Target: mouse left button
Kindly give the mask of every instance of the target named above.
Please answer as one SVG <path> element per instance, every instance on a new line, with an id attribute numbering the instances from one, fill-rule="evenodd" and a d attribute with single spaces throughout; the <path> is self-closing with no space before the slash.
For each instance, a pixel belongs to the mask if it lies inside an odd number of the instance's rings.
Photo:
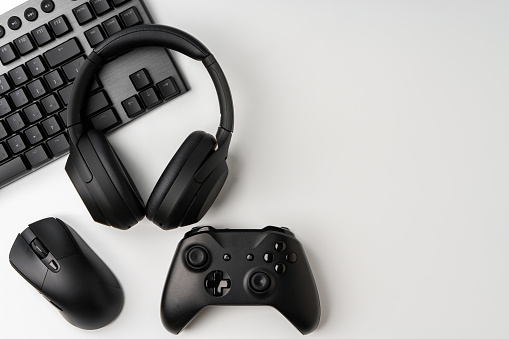
<path id="1" fill-rule="evenodd" d="M 30 283 L 39 290 L 41 289 L 48 270 L 46 266 L 42 262 L 22 236 L 18 235 L 10 251 L 9 258 L 11 265 Z"/>

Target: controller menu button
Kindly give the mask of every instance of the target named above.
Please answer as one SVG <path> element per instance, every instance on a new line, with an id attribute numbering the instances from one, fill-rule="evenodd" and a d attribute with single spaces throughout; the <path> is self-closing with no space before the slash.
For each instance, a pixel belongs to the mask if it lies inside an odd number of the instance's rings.
<path id="1" fill-rule="evenodd" d="M 269 276 L 265 273 L 261 272 L 257 272 L 253 274 L 252 274 L 249 280 L 249 285 L 251 289 L 255 292 L 261 293 L 266 291 L 270 288 L 271 282 Z"/>
<path id="2" fill-rule="evenodd" d="M 264 257 L 264 261 L 268 263 L 272 263 L 273 262 L 275 257 L 273 253 L 269 252 L 267 252 L 266 254 L 265 252 L 263 259 Z"/>
<path id="3" fill-rule="evenodd" d="M 231 281 L 228 275 L 223 273 L 222 271 L 217 270 L 209 273 L 205 279 L 205 287 L 208 293 L 213 296 L 220 297 L 227 294 L 231 287 Z"/>
<path id="4" fill-rule="evenodd" d="M 282 252 L 286 249 L 286 245 L 285 242 L 281 241 L 277 241 L 279 242 L 276 242 L 275 247 L 276 251 Z"/>
<path id="5" fill-rule="evenodd" d="M 250 253 L 251 254 L 247 254 L 246 259 L 249 261 L 253 261 L 254 259 L 254 255 Z"/>
<path id="6" fill-rule="evenodd" d="M 286 271 L 286 267 L 285 264 L 281 263 L 279 263 L 275 265 L 275 270 L 276 272 L 281 274 L 285 272 Z"/>
<path id="7" fill-rule="evenodd" d="M 296 263 L 298 259 L 298 257 L 296 253 L 292 252 L 292 253 L 287 254 L 286 259 L 288 262 L 292 263 Z"/>
<path id="8" fill-rule="evenodd" d="M 227 253 L 223 255 L 223 257 L 224 261 L 230 261 L 231 259 L 231 255 Z"/>
<path id="9" fill-rule="evenodd" d="M 200 269 L 204 267 L 208 262 L 208 253 L 206 249 L 200 246 L 195 246 L 190 248 L 187 252 L 186 257 L 186 261 L 189 266 L 194 269 Z"/>

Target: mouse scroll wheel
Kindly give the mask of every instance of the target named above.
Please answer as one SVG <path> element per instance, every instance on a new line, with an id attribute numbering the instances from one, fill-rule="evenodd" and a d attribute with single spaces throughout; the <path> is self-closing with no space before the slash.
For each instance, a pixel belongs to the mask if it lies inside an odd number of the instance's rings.
<path id="1" fill-rule="evenodd" d="M 48 250 L 42 243 L 39 239 L 34 239 L 31 243 L 31 247 L 32 249 L 40 259 L 41 259 L 45 258 L 48 254 L 49 252 Z"/>

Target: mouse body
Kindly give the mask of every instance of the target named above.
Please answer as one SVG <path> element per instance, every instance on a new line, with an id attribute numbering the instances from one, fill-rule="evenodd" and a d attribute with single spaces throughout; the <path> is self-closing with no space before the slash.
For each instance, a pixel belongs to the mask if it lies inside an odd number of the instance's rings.
<path id="1" fill-rule="evenodd" d="M 107 266 L 76 232 L 73 228 L 56 218 L 47 218 L 34 223 L 18 235 L 11 249 L 9 256 L 10 263 L 17 272 L 34 287 L 52 304 L 57 308 L 68 322 L 80 328 L 90 330 L 101 328 L 114 320 L 119 314 L 123 306 L 124 298 L 122 289 L 117 279 Z"/>

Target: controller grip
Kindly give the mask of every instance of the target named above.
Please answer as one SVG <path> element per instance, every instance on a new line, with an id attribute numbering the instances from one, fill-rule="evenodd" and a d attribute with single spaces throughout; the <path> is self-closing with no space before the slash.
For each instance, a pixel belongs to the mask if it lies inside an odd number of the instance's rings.
<path id="1" fill-rule="evenodd" d="M 165 302 L 166 298 L 163 295 L 163 301 L 161 305 L 161 320 L 165 328 L 171 333 L 177 335 L 199 312 L 203 307 L 196 306 L 191 304 L 187 301 L 183 302 L 180 300 L 174 299 L 170 302 L 169 300 Z"/>
<path id="2" fill-rule="evenodd" d="M 317 327 L 319 323 L 321 313 L 319 303 L 317 299 L 313 305 L 308 304 L 295 307 L 295 305 L 284 305 L 276 307 L 277 310 L 304 335 L 308 334 L 314 331 Z"/>

